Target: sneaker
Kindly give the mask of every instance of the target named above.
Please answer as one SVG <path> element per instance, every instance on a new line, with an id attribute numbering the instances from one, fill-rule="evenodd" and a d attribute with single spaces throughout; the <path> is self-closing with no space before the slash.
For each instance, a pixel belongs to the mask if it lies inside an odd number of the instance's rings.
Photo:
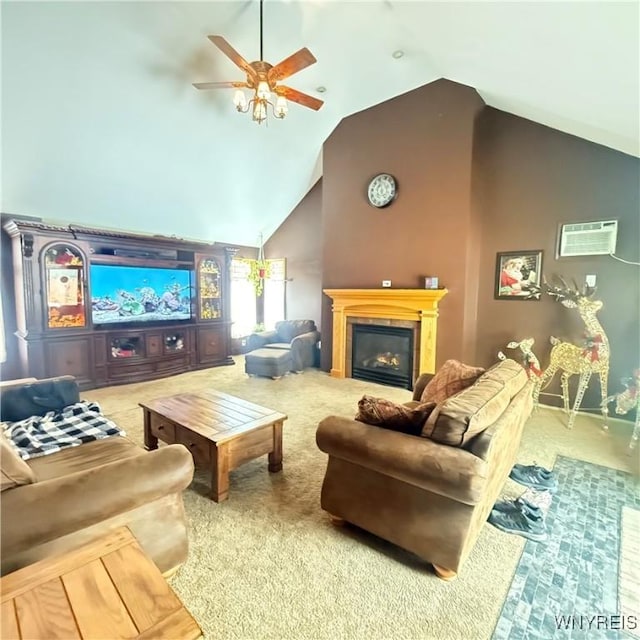
<path id="1" fill-rule="evenodd" d="M 488 518 L 488 522 L 502 531 L 519 535 L 524 537 L 533 541 L 543 541 L 547 539 L 546 527 L 542 521 L 534 521 L 528 518 L 520 511 L 511 511 L 505 512 L 493 510 Z"/>
<path id="2" fill-rule="evenodd" d="M 520 497 L 514 500 L 503 500 L 496 503 L 492 510 L 503 512 L 519 511 L 532 520 L 539 520 L 543 519 L 544 515 L 543 511 L 539 506 L 535 505 L 523 498 Z"/>
<path id="3" fill-rule="evenodd" d="M 552 471 L 546 469 L 537 465 L 527 465 L 515 464 L 510 473 L 509 477 L 520 484 L 540 491 L 547 490 L 554 494 L 557 489 L 557 481 Z"/>
<path id="4" fill-rule="evenodd" d="M 533 465 L 514 464 L 514 468 L 527 469 L 532 469 L 539 477 L 543 478 L 548 479 L 552 478 L 554 474 L 552 470 L 549 470 L 541 466 L 534 463 Z"/>

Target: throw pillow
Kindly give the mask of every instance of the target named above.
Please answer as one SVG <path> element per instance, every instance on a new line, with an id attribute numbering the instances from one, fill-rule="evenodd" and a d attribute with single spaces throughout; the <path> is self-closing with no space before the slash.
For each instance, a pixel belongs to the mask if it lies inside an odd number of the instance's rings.
<path id="1" fill-rule="evenodd" d="M 470 366 L 462 363 L 456 360 L 451 359 L 446 361 L 429 382 L 424 389 L 420 399 L 421 402 L 432 402 L 439 404 L 443 402 L 448 398 L 463 390 L 475 383 L 478 378 L 486 371 L 483 368 Z"/>
<path id="2" fill-rule="evenodd" d="M 510 395 L 501 381 L 482 377 L 477 382 L 441 403 L 424 424 L 421 435 L 439 443 L 457 447 L 464 446 L 469 440 L 483 431 L 496 422 L 508 407 L 510 400 Z M 521 366 L 522 373 L 527 377 Z"/>
<path id="3" fill-rule="evenodd" d="M 385 399 L 364 395 L 358 403 L 358 412 L 354 419 L 362 422 L 414 435 L 419 435 L 425 422 L 435 407 L 435 403 L 422 403 L 413 408 L 398 404 Z"/>

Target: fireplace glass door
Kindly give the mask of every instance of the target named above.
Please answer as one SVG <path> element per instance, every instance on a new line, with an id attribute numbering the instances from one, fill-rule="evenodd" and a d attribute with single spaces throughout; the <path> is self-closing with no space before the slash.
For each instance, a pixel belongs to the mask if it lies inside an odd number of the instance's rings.
<path id="1" fill-rule="evenodd" d="M 405 328 L 376 325 L 360 324 L 354 324 L 352 328 L 352 377 L 355 378 L 408 389 L 412 389 L 413 385 L 412 375 L 413 371 L 413 330 Z"/>

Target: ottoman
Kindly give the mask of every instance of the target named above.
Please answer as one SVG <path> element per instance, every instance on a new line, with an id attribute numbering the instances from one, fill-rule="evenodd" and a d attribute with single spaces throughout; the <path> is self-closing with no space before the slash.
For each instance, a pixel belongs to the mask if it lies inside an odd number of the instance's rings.
<path id="1" fill-rule="evenodd" d="M 291 355 L 289 349 L 259 348 L 246 354 L 245 359 L 245 372 L 249 375 L 255 375 L 276 378 L 283 376 L 290 371 L 292 363 Z"/>

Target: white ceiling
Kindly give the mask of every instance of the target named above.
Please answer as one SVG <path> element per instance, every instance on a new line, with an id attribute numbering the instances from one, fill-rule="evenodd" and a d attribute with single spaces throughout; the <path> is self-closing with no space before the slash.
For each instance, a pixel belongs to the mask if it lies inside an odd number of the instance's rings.
<path id="1" fill-rule="evenodd" d="M 293 0 L 264 1 L 264 59 L 274 64 L 305 45 L 313 52 L 319 62 L 286 80 L 286 84 L 327 101 L 319 113 L 293 104 L 286 119 L 259 126 L 233 110 L 231 90 L 197 91 L 190 84 L 199 81 L 243 80 L 245 75 L 206 39 L 207 34 L 221 34 L 249 61 L 259 58 L 259 0 L 231 2 L 15 2 L 2 0 L 2 208 L 4 212 L 214 241 L 256 245 L 261 231 L 268 238 L 321 175 L 321 145 L 342 118 L 442 77 L 475 87 L 487 104 L 635 156 L 640 156 L 640 71 L 639 4 L 635 2 L 433 2 Z M 390 54 L 400 48 L 406 54 L 398 60 Z M 328 89 L 322 96 L 315 89 L 323 84 Z"/>

